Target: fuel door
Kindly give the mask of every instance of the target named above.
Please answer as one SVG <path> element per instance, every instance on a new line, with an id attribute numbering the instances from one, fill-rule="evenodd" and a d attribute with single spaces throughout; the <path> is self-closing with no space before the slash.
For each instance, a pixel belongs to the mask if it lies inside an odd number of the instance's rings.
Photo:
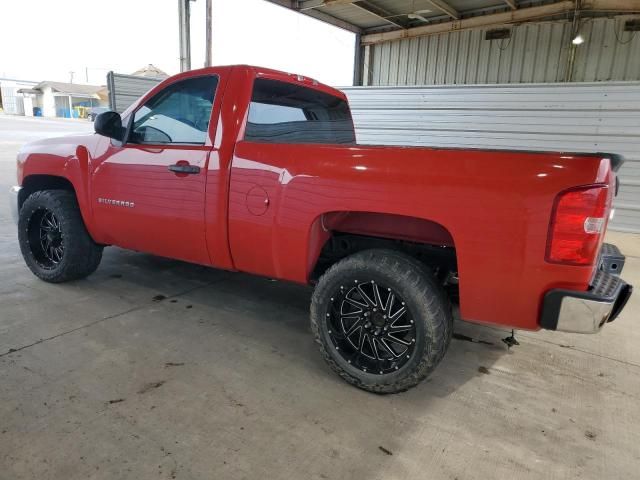
<path id="1" fill-rule="evenodd" d="M 252 215 L 259 216 L 264 215 L 269 208 L 270 200 L 267 192 L 261 185 L 254 185 L 247 191 L 246 198 L 246 205 L 248 210 Z"/>

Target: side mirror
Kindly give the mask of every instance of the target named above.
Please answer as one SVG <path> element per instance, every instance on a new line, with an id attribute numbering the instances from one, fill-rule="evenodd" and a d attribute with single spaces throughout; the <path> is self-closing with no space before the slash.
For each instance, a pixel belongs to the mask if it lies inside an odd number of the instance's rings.
<path id="1" fill-rule="evenodd" d="M 124 137 L 124 133 L 121 116 L 117 112 L 107 111 L 97 115 L 94 124 L 94 129 L 96 133 L 120 141 L 122 141 Z"/>

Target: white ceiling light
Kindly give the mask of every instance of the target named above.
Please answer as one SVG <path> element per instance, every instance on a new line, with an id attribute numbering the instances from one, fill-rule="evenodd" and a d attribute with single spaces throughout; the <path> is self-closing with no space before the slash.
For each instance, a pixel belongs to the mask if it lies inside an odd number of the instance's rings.
<path id="1" fill-rule="evenodd" d="M 584 38 L 579 34 L 578 34 L 573 38 L 572 43 L 575 45 L 579 45 L 583 43 L 584 43 Z"/>
<path id="2" fill-rule="evenodd" d="M 408 18 L 414 20 L 419 20 L 423 22 L 427 23 L 430 21 L 421 14 L 432 12 L 428 9 L 424 9 L 422 10 L 415 11 L 406 15 Z"/>

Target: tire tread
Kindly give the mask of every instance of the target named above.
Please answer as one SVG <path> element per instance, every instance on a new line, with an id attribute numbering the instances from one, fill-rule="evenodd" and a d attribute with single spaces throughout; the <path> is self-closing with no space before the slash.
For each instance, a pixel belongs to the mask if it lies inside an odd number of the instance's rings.
<path id="1" fill-rule="evenodd" d="M 427 377 L 444 357 L 451 340 L 453 328 L 452 308 L 446 293 L 437 283 L 429 268 L 414 258 L 401 252 L 392 250 L 373 249 L 359 252 L 336 263 L 327 270 L 319 280 L 312 298 L 311 309 L 311 326 L 316 342 L 319 346 L 321 354 L 330 367 L 347 382 L 368 391 L 382 394 L 403 392 L 415 386 Z M 419 361 L 405 375 L 393 382 L 387 383 L 365 383 L 339 365 L 328 350 L 319 328 L 319 322 L 324 321 L 323 312 L 323 304 L 330 293 L 325 291 L 328 285 L 336 278 L 354 271 L 359 271 L 369 265 L 375 265 L 382 270 L 389 272 L 411 292 L 425 292 L 418 298 L 427 320 L 425 348 Z"/>
<path id="2" fill-rule="evenodd" d="M 31 271 L 42 280 L 52 283 L 60 283 L 85 278 L 96 270 L 100 263 L 102 256 L 103 247 L 96 244 L 87 231 L 74 193 L 66 190 L 41 190 L 33 193 L 26 199 L 20 210 L 19 233 L 19 242 L 24 259 Z M 39 267 L 32 254 L 26 232 L 26 223 L 35 210 L 42 207 L 46 207 L 54 211 L 66 228 L 67 243 L 65 249 L 65 257 L 59 267 L 51 270 L 47 270 Z"/>

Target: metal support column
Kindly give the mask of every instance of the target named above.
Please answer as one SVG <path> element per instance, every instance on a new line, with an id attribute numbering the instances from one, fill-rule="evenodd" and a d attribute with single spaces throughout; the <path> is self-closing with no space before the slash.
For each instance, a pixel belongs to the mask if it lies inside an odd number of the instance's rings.
<path id="1" fill-rule="evenodd" d="M 179 16 L 179 32 L 180 54 L 180 71 L 183 72 L 191 69 L 190 29 L 190 0 L 178 0 Z"/>
<path id="2" fill-rule="evenodd" d="M 367 45 L 363 47 L 364 51 L 362 61 L 362 86 L 368 86 L 372 85 L 373 79 L 372 69 L 371 68 L 373 51 L 371 45 Z"/>
<path id="3" fill-rule="evenodd" d="M 363 75 L 363 63 L 362 65 L 363 57 L 363 48 L 361 44 L 361 35 L 356 33 L 355 38 L 354 56 L 353 77 L 353 85 L 356 86 L 362 85 Z"/>
<path id="4" fill-rule="evenodd" d="M 580 11 L 581 5 L 581 0 L 575 0 L 575 9 L 573 15 L 570 37 L 569 52 L 567 58 L 567 64 L 564 79 L 565 82 L 572 82 L 573 78 L 578 45 L 573 43 L 573 39 L 580 33 L 581 19 Z"/>
<path id="5" fill-rule="evenodd" d="M 209 68 L 212 64 L 212 0 L 206 0 L 206 41 L 205 58 L 205 62 L 204 66 Z"/>

